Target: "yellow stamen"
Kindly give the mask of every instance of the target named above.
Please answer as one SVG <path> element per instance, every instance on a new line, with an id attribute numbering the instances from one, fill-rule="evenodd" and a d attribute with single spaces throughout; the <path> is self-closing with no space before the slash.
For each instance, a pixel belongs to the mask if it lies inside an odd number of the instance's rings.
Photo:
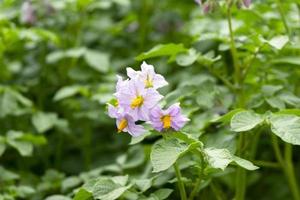
<path id="1" fill-rule="evenodd" d="M 170 115 L 166 115 L 162 117 L 161 116 L 161 120 L 163 123 L 163 128 L 166 129 L 170 128 L 171 126 L 171 116 Z"/>
<path id="2" fill-rule="evenodd" d="M 118 126 L 118 133 L 122 132 L 127 126 L 127 124 L 128 124 L 126 119 L 124 117 L 120 122 Z"/>
<path id="3" fill-rule="evenodd" d="M 145 87 L 148 88 L 149 88 L 153 87 L 153 83 L 152 80 L 149 75 L 147 75 L 147 79 L 145 81 Z"/>
<path id="4" fill-rule="evenodd" d="M 134 108 L 142 106 L 144 100 L 142 96 L 137 96 L 136 98 L 132 100 L 131 105 L 130 105 L 133 110 Z"/>

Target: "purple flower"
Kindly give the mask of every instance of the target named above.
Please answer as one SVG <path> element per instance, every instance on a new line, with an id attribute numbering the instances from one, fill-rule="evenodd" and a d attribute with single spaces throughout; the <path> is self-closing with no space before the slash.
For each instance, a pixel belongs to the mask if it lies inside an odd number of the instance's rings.
<path id="1" fill-rule="evenodd" d="M 196 3 L 200 5 L 201 5 L 202 1 L 203 0 L 194 0 L 195 2 Z"/>
<path id="2" fill-rule="evenodd" d="M 243 4 L 248 8 L 250 5 L 252 1 L 253 0 L 243 0 Z"/>
<path id="3" fill-rule="evenodd" d="M 118 133 L 123 132 L 127 132 L 134 137 L 136 137 L 142 135 L 145 131 L 145 130 L 142 125 L 137 125 L 135 124 L 135 120 L 128 114 L 120 110 L 115 109 L 115 107 L 109 104 L 108 111 L 110 117 L 115 118 L 116 118 L 116 124 L 118 132 Z"/>
<path id="4" fill-rule="evenodd" d="M 167 81 L 166 81 L 162 75 L 158 74 L 155 73 L 153 65 L 149 65 L 145 62 L 143 62 L 141 66 L 141 71 L 136 71 L 131 68 L 127 68 L 127 75 L 132 79 L 139 79 L 144 83 L 144 87 L 148 88 L 152 88 L 156 89 L 168 85 Z"/>
<path id="5" fill-rule="evenodd" d="M 189 120 L 188 118 L 181 114 L 181 109 L 179 103 L 178 103 L 171 105 L 168 109 L 164 110 L 163 110 L 159 107 L 158 106 L 152 109 L 150 113 L 150 120 L 153 127 L 155 129 L 159 131 L 166 130 L 172 128 L 177 131 L 183 127 Z"/>
<path id="6" fill-rule="evenodd" d="M 22 4 L 21 11 L 21 22 L 28 24 L 34 24 L 36 20 L 35 12 L 31 2 L 30 1 L 26 1 Z"/>
<path id="7" fill-rule="evenodd" d="M 147 121 L 149 117 L 149 111 L 164 97 L 158 93 L 155 89 L 151 88 L 148 89 L 144 87 L 143 83 L 140 80 L 136 79 L 131 79 L 126 86 L 121 88 L 123 89 L 119 91 L 115 94 L 118 100 L 119 104 L 124 110 L 125 112 L 130 113 L 132 117 L 136 120 L 142 120 Z"/>
<path id="8" fill-rule="evenodd" d="M 205 14 L 209 13 L 212 9 L 212 6 L 210 2 L 207 2 L 203 4 L 203 10 L 204 14 Z"/>

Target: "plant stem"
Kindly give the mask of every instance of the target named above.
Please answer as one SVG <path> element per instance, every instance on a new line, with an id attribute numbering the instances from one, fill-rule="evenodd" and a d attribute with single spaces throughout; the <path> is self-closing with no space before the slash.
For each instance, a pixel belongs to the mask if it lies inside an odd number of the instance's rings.
<path id="1" fill-rule="evenodd" d="M 256 160 L 255 160 L 251 162 L 255 163 L 254 164 L 260 167 L 264 167 L 273 168 L 279 169 L 277 168 L 281 169 L 281 165 L 278 163 L 266 161 Z"/>
<path id="2" fill-rule="evenodd" d="M 223 196 L 221 191 L 220 190 L 213 182 L 213 180 L 210 184 L 210 186 L 217 200 L 222 200 L 225 199 L 221 196 Z"/>
<path id="3" fill-rule="evenodd" d="M 201 177 L 199 177 L 196 182 L 194 187 L 189 197 L 189 200 L 193 200 L 197 193 L 198 193 L 200 185 L 201 185 Z"/>
<path id="4" fill-rule="evenodd" d="M 245 195 L 246 189 L 246 172 L 243 168 L 239 167 L 237 168 L 236 179 L 236 190 L 235 199 L 238 200 L 243 200 Z M 242 151 L 241 151 L 244 144 L 244 139 L 245 135 L 243 134 L 242 133 L 239 137 L 238 142 L 238 155 L 240 156 L 242 155 Z"/>
<path id="5" fill-rule="evenodd" d="M 228 7 L 227 12 L 227 16 L 228 24 L 230 35 L 230 43 L 231 51 L 233 62 L 233 66 L 235 70 L 235 82 L 238 86 L 240 79 L 240 68 L 238 64 L 238 59 L 236 47 L 234 40 L 234 35 L 232 25 L 231 7 Z"/>
<path id="6" fill-rule="evenodd" d="M 181 173 L 180 171 L 177 163 L 176 163 L 172 166 L 174 166 L 175 173 L 177 178 L 179 190 L 180 192 L 181 200 L 187 200 L 187 197 L 184 185 L 182 181 Z"/>
<path id="7" fill-rule="evenodd" d="M 298 188 L 299 188 L 297 182 L 296 178 L 295 177 L 294 168 L 292 160 L 292 145 L 287 143 L 285 143 L 285 160 L 286 164 L 285 166 L 286 174 L 287 174 L 290 186 L 295 200 L 300 200 L 300 196 Z"/>
<path id="8" fill-rule="evenodd" d="M 277 0 L 277 5 L 281 18 L 282 21 L 284 25 L 287 35 L 290 37 L 290 30 L 288 26 L 287 21 L 285 17 L 285 12 L 284 14 L 283 6 L 281 0 Z"/>
<path id="9" fill-rule="evenodd" d="M 232 26 L 231 5 L 229 5 L 227 11 L 227 16 L 228 24 L 230 35 L 230 41 L 231 51 L 234 69 L 235 73 L 234 74 L 235 84 L 237 88 L 236 94 L 238 99 L 237 107 L 244 107 L 244 97 L 241 82 L 242 75 L 238 61 L 238 58 L 237 51 L 234 38 L 234 34 Z M 243 168 L 239 167 L 237 168 L 236 179 L 236 190 L 235 199 L 238 200 L 243 200 L 245 195 L 246 187 L 246 172 Z M 240 133 L 238 140 L 238 145 L 237 152 L 238 150 L 238 155 L 242 157 L 242 149 L 244 145 L 245 135 L 241 134 Z"/>
<path id="10" fill-rule="evenodd" d="M 290 187 L 290 189 L 295 200 L 300 200 L 300 196 L 296 179 L 295 180 L 294 168 L 292 162 L 292 147 L 291 145 L 286 143 L 285 146 L 285 157 L 283 157 L 280 149 L 279 144 L 277 137 L 273 134 L 272 135 L 272 142 L 273 148 L 275 152 L 275 155 L 280 164 L 283 171 L 284 172 Z"/>

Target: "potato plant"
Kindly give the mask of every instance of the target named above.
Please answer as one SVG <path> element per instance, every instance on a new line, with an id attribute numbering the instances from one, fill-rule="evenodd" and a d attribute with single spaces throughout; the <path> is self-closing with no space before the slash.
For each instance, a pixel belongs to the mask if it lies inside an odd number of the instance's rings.
<path id="1" fill-rule="evenodd" d="M 300 158 L 300 40 L 300 0 L 191 0 L 180 1 L 132 0 L 1 0 L 0 8 L 0 200 L 148 200 L 224 200 L 228 199 L 243 200 L 278 200 L 289 199 L 300 200 Z"/>

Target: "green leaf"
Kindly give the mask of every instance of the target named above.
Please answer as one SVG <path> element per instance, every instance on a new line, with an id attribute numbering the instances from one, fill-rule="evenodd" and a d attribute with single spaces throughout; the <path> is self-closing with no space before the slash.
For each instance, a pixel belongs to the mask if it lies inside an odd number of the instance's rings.
<path id="1" fill-rule="evenodd" d="M 282 100 L 277 97 L 269 97 L 271 98 L 267 98 L 265 99 L 268 104 L 272 107 L 274 108 L 283 109 L 285 108 L 285 104 Z"/>
<path id="2" fill-rule="evenodd" d="M 207 156 L 209 165 L 214 168 L 220 169 L 224 170 L 232 161 L 232 156 L 228 149 L 224 149 L 207 148 L 203 150 Z"/>
<path id="3" fill-rule="evenodd" d="M 71 97 L 77 94 L 82 90 L 82 86 L 78 86 L 74 85 L 76 86 L 66 86 L 62 88 L 57 91 L 54 97 L 54 101 L 59 101 L 66 98 Z"/>
<path id="4" fill-rule="evenodd" d="M 135 59 L 139 61 L 142 61 L 149 58 L 164 56 L 170 56 L 169 61 L 171 61 L 175 59 L 175 57 L 178 53 L 187 52 L 188 50 L 182 45 L 184 44 L 176 44 L 170 43 L 168 44 L 161 44 L 154 47 L 150 50 L 137 56 Z"/>
<path id="5" fill-rule="evenodd" d="M 275 48 L 279 50 L 283 48 L 288 42 L 289 41 L 289 37 L 284 35 L 279 36 L 273 37 L 269 42 L 268 40 L 268 44 Z"/>
<path id="6" fill-rule="evenodd" d="M 300 60 L 299 56 L 294 56 L 296 57 L 290 56 L 285 56 L 287 57 L 283 57 L 272 60 L 271 62 L 275 64 L 285 64 L 296 65 L 300 65 Z"/>
<path id="7" fill-rule="evenodd" d="M 195 51 L 197 50 L 193 49 L 188 49 L 190 50 L 186 53 L 181 53 L 176 56 L 176 63 L 181 66 L 188 66 L 193 64 L 197 59 L 200 54 Z"/>
<path id="8" fill-rule="evenodd" d="M 39 133 L 43 133 L 53 128 L 56 123 L 58 119 L 57 115 L 56 113 L 52 113 L 36 112 L 32 117 L 32 123 L 36 129 Z"/>
<path id="9" fill-rule="evenodd" d="M 258 169 L 258 167 L 254 165 L 254 164 L 249 161 L 236 156 L 233 156 L 233 161 L 238 165 L 248 170 L 254 170 Z"/>
<path id="10" fill-rule="evenodd" d="M 94 198 L 104 200 L 114 200 L 119 198 L 125 191 L 131 187 L 130 185 L 128 186 L 122 186 L 118 184 L 117 184 L 110 179 L 104 178 L 102 178 L 98 180 L 94 186 L 92 191 Z"/>
<path id="11" fill-rule="evenodd" d="M 209 165 L 214 168 L 224 170 L 230 163 L 234 162 L 238 165 L 248 170 L 255 170 L 259 168 L 251 163 L 251 162 L 236 156 L 232 155 L 228 149 L 221 149 L 211 148 L 207 148 L 203 150 L 205 151 L 204 152 L 207 156 Z"/>
<path id="12" fill-rule="evenodd" d="M 143 192 L 144 192 L 149 189 L 152 185 L 152 179 L 137 179 L 139 180 L 135 180 L 135 184 L 140 191 Z"/>
<path id="13" fill-rule="evenodd" d="M 91 193 L 86 190 L 82 188 L 76 193 L 76 194 L 74 198 L 72 199 L 75 200 L 91 200 L 92 198 L 92 193 Z"/>
<path id="14" fill-rule="evenodd" d="M 258 125 L 264 121 L 264 119 L 262 116 L 251 111 L 244 111 L 237 113 L 232 117 L 230 125 L 232 130 L 236 132 L 241 132 L 248 131 L 254 128 Z"/>
<path id="15" fill-rule="evenodd" d="M 23 133 L 18 131 L 8 131 L 7 136 L 7 143 L 11 146 L 15 148 L 22 156 L 28 156 L 32 155 L 33 147 L 33 146 L 30 142 L 24 141 L 22 139 Z"/>
<path id="16" fill-rule="evenodd" d="M 63 192 L 64 192 L 76 187 L 77 186 L 81 183 L 81 179 L 75 176 L 70 176 L 72 177 L 69 177 L 63 180 L 61 188 Z"/>
<path id="17" fill-rule="evenodd" d="M 6 142 L 4 137 L 0 136 L 0 156 L 2 156 L 5 151 L 6 147 Z"/>
<path id="18" fill-rule="evenodd" d="M 182 143 L 175 139 L 171 139 L 167 140 L 160 140 L 153 145 L 150 157 L 151 157 L 151 161 L 153 168 L 153 172 L 160 172 L 166 170 L 170 167 L 175 163 L 177 159 L 190 149 L 195 148 L 195 147 L 200 145 L 200 143 L 193 143 L 189 145 Z"/>
<path id="19" fill-rule="evenodd" d="M 84 55 L 84 57 L 86 61 L 89 65 L 91 67 L 96 70 L 100 72 L 107 72 L 109 69 L 110 62 L 109 59 L 109 55 L 105 53 L 97 51 L 91 50 L 87 50 Z"/>
<path id="20" fill-rule="evenodd" d="M 271 131 L 279 137 L 284 141 L 295 145 L 300 145 L 300 117 L 293 115 L 275 114 L 270 118 L 271 130 Z"/>
<path id="21" fill-rule="evenodd" d="M 48 197 L 44 200 L 71 200 L 71 198 L 63 195 L 52 195 Z"/>
<path id="22" fill-rule="evenodd" d="M 238 108 L 237 109 L 231 110 L 231 111 L 227 113 L 212 120 L 212 122 L 217 123 L 222 123 L 227 124 L 227 123 L 229 124 L 232 118 L 235 114 L 240 112 L 243 111 L 244 111 L 244 109 Z"/>
<path id="23" fill-rule="evenodd" d="M 151 198 L 152 197 L 155 199 L 162 200 L 166 199 L 170 196 L 173 191 L 172 189 L 165 188 L 161 188 L 163 189 L 160 189 L 151 194 Z"/>
<path id="24" fill-rule="evenodd" d="M 1 166 L 0 167 L 0 182 L 10 181 L 15 180 L 20 178 L 19 175 L 11 171 L 7 170 Z"/>
<path id="25" fill-rule="evenodd" d="M 274 113 L 277 114 L 284 114 L 295 115 L 300 116 L 300 109 L 285 109 L 283 110 L 282 110 L 278 112 Z"/>

